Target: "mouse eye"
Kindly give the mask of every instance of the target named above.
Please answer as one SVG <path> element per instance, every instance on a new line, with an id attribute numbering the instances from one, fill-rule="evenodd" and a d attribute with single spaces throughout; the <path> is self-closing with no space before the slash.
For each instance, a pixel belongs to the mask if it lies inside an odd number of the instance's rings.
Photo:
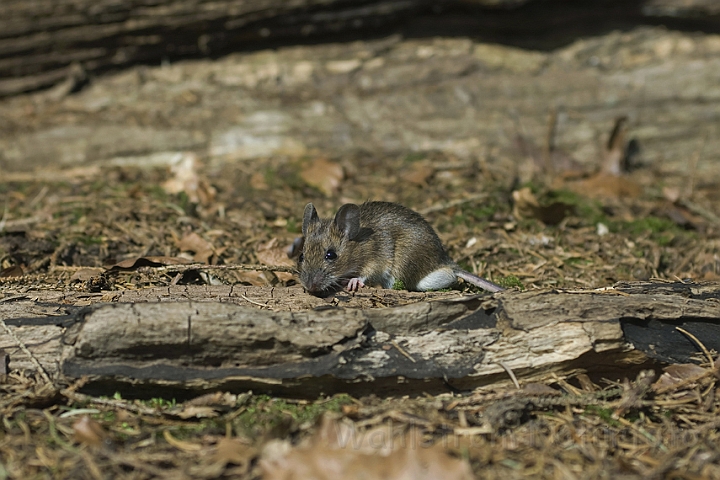
<path id="1" fill-rule="evenodd" d="M 337 255 L 334 249 L 328 249 L 326 253 L 325 258 L 327 260 L 333 260 L 337 259 Z"/>
<path id="2" fill-rule="evenodd" d="M 304 255 L 305 254 L 301 253 L 298 258 L 298 263 L 302 263 L 304 260 Z"/>

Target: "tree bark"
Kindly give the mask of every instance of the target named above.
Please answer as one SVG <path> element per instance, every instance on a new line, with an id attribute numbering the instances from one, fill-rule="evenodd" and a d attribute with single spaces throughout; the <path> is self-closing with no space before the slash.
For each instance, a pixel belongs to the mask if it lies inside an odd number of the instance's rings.
<path id="1" fill-rule="evenodd" d="M 272 300 L 267 307 L 248 306 L 248 298 L 268 298 L 268 289 L 216 287 L 180 287 L 136 292 L 119 303 L 100 302 L 84 308 L 77 306 L 66 315 L 57 315 L 52 299 L 77 300 L 77 294 L 50 293 L 32 297 L 2 298 L 0 312 L 14 335 L 0 334 L 0 346 L 11 359 L 10 368 L 34 368 L 18 347 L 23 342 L 53 378 L 71 381 L 87 376 L 87 390 L 101 395 L 120 391 L 134 395 L 157 395 L 160 389 L 179 397 L 214 390 L 253 390 L 307 396 L 344 391 L 360 395 L 372 393 L 392 394 L 446 391 L 449 387 L 468 389 L 508 379 L 506 369 L 525 381 L 582 373 L 620 379 L 635 367 L 654 361 L 682 363 L 701 350 L 696 342 L 676 327 L 693 334 L 708 349 L 720 350 L 720 285 L 636 283 L 619 285 L 610 290 L 503 292 L 490 296 L 450 296 L 441 293 L 434 299 L 388 308 L 361 309 L 352 307 L 386 291 L 366 291 L 350 299 L 344 308 L 328 306 L 311 310 L 289 311 L 295 297 L 305 296 L 298 288 L 272 290 Z"/>

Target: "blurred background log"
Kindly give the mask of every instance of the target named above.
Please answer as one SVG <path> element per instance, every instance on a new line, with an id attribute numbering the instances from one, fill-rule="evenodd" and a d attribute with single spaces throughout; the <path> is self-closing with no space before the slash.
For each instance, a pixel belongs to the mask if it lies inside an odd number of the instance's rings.
<path id="1" fill-rule="evenodd" d="M 0 3 L 0 97 L 49 87 L 65 81 L 71 91 L 83 85 L 87 74 L 117 69 L 136 64 L 155 64 L 189 58 L 216 56 L 235 51 L 270 47 L 274 45 L 345 40 L 398 33 L 410 36 L 473 36 L 496 42 L 543 49 L 554 47 L 581 34 L 586 35 L 645 23 L 654 24 L 673 22 L 677 28 L 704 29 L 717 27 L 718 9 L 714 2 L 698 0 L 598 0 L 586 2 L 515 0 L 386 0 L 366 1 L 329 0 L 40 0 L 6 0 Z"/>

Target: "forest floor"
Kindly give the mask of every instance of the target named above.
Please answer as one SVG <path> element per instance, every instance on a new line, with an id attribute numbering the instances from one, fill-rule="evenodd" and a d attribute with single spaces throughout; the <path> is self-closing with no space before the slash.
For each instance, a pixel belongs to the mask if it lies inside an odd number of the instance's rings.
<path id="1" fill-rule="evenodd" d="M 509 288 L 599 288 L 631 280 L 718 281 L 720 271 L 720 192 L 716 179 L 704 175 L 702 149 L 684 150 L 685 175 L 635 156 L 631 133 L 622 121 L 607 125 L 608 148 L 592 163 L 573 163 L 554 146 L 553 128 L 558 118 L 550 111 L 547 133 L 528 134 L 519 129 L 510 150 L 486 150 L 471 156 L 429 149 L 423 152 L 327 154 L 315 149 L 213 163 L 189 150 L 156 164 L 91 163 L 4 172 L 0 180 L 0 303 L 38 289 L 103 292 L 187 283 L 222 283 L 281 287 L 298 284 L 287 249 L 300 234 L 304 204 L 313 202 L 322 217 L 332 216 L 343 203 L 376 200 L 399 202 L 422 213 L 437 230 L 451 257 L 465 268 Z M 81 385 L 55 383 L 12 369 L 12 353 L 1 350 L 0 390 L 0 478 L 354 478 L 425 478 L 704 478 L 720 478 L 719 370 L 710 351 L 692 365 L 671 365 L 649 377 L 608 379 L 599 385 L 584 377 L 548 379 L 545 385 L 527 388 L 551 388 L 567 400 L 539 406 L 530 401 L 507 407 L 518 394 L 508 389 L 395 398 L 336 396 L 313 399 L 276 398 L 257 392 L 226 392 L 177 403 L 173 398 L 126 399 L 116 396 L 92 397 L 81 393 Z M 207 270 L 193 275 L 163 272 L 145 267 L 190 262 L 214 265 L 265 265 L 275 269 Z M 177 106 L 197 100 L 177 94 Z M 502 421 L 487 422 L 500 414 Z"/>
<path id="2" fill-rule="evenodd" d="M 695 189 L 691 200 L 673 201 L 652 188 L 659 180 L 654 172 L 642 169 L 616 178 L 591 173 L 558 188 L 539 183 L 520 188 L 509 181 L 510 173 L 482 164 L 434 155 L 394 158 L 265 160 L 253 162 L 254 175 L 234 167 L 206 176 L 201 167 L 184 173 L 197 176 L 177 193 L 171 193 L 173 174 L 166 169 L 113 168 L 79 172 L 52 180 L 1 182 L 6 208 L 0 244 L 3 254 L 2 299 L 37 289 L 107 291 L 209 281 L 207 277 L 161 273 L 142 268 L 139 259 L 167 266 L 185 260 L 220 265 L 250 264 L 292 267 L 285 251 L 299 233 L 303 204 L 311 199 L 323 215 L 331 215 L 339 204 L 352 199 L 383 199 L 401 202 L 423 212 L 440 233 L 452 256 L 465 267 L 510 288 L 567 288 L 611 286 L 615 281 L 653 278 L 713 280 L 718 276 L 717 225 L 710 214 L 717 189 Z M 502 428 L 488 428 L 484 421 L 488 408 L 513 392 L 455 392 L 423 398 L 323 397 L 312 401 L 234 392 L 177 403 L 171 398 L 132 400 L 90 397 L 45 385 L 41 378 L 10 370 L 3 381 L 2 474 L 9 478 L 153 478 L 159 476 L 189 478 L 273 478 L 338 478 L 328 462 L 344 473 L 365 469 L 376 478 L 432 478 L 440 470 L 448 478 L 470 478 L 468 467 L 482 478 L 538 476 L 544 478 L 720 478 L 717 420 L 720 400 L 716 394 L 717 368 L 704 361 L 695 366 L 676 365 L 652 388 L 625 383 L 625 392 L 582 402 L 544 406 L 527 405 Z M 293 273 L 233 270 L 217 272 L 224 283 L 283 286 L 298 282 Z M 575 188 L 581 182 L 624 183 L 638 189 L 635 198 L 594 197 L 592 187 Z M 558 391 L 576 395 L 612 387 L 555 379 L 546 383 Z M 322 181 L 343 187 L 343 194 L 322 194 Z M 110 274 L 104 269 L 119 264 L 132 267 Z"/>

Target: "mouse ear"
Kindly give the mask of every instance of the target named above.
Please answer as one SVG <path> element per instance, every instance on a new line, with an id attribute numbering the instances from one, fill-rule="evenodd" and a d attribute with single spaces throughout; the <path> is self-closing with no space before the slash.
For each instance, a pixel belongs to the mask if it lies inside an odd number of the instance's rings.
<path id="1" fill-rule="evenodd" d="M 287 257 L 292 259 L 300 256 L 304 247 L 305 237 L 297 237 L 292 243 L 286 250 Z"/>
<path id="2" fill-rule="evenodd" d="M 303 236 L 307 236 L 307 231 L 310 224 L 319 221 L 319 217 L 315 208 L 312 203 L 308 203 L 305 208 L 304 212 L 302 230 Z"/>
<path id="3" fill-rule="evenodd" d="M 360 208 L 354 204 L 345 204 L 338 211 L 334 219 L 334 223 L 340 231 L 344 233 L 349 239 L 354 239 L 358 234 L 360 230 Z"/>

